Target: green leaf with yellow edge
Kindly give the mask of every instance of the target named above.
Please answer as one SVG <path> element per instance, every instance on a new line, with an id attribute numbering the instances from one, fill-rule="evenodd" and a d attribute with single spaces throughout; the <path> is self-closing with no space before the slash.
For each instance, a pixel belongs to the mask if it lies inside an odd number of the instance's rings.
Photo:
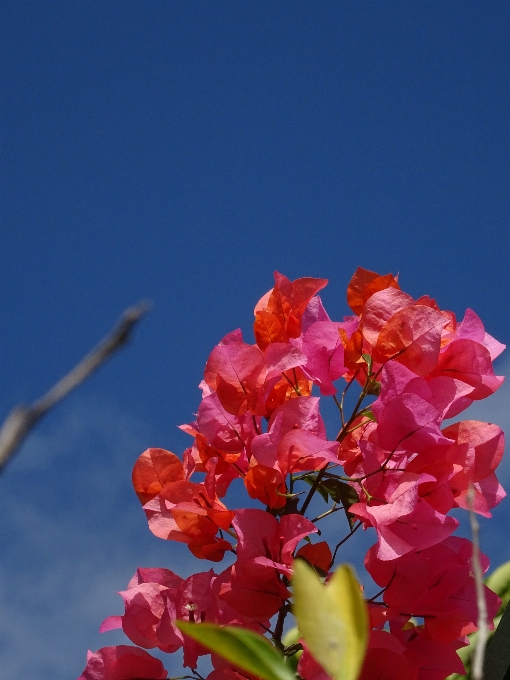
<path id="1" fill-rule="evenodd" d="M 334 680 L 357 680 L 364 660 L 368 639 L 368 616 L 359 585 L 354 576 L 352 569 L 347 565 L 340 566 L 328 583 L 324 585 L 314 570 L 304 560 L 296 559 L 293 564 L 294 613 L 302 638 L 313 657 Z"/>
<path id="2" fill-rule="evenodd" d="M 510 599 L 510 561 L 500 566 L 485 579 L 486 585 L 502 599 L 502 604 L 500 610 L 500 614 L 503 611 Z"/>
<path id="3" fill-rule="evenodd" d="M 488 638 L 488 642 L 492 638 L 498 626 L 505 608 L 510 600 L 510 561 L 505 563 L 493 571 L 485 580 L 486 585 L 501 598 L 502 602 L 494 621 L 494 631 L 489 631 Z M 453 673 L 445 680 L 470 680 L 472 676 L 472 657 L 477 644 L 478 632 L 468 635 L 469 645 L 461 648 L 457 652 L 465 666 L 466 672 L 464 675 Z"/>
<path id="4" fill-rule="evenodd" d="M 250 630 L 232 626 L 221 626 L 210 623 L 193 623 L 181 621 L 175 621 L 176 625 L 182 632 L 239 668 L 263 680 L 296 680 L 295 674 L 285 662 L 283 657 L 269 641 L 268 639 Z"/>

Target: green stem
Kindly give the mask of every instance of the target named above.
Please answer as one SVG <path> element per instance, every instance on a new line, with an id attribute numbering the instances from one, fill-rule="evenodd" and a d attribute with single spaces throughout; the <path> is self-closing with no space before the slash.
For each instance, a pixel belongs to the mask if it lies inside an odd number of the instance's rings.
<path id="1" fill-rule="evenodd" d="M 313 524 L 314 523 L 337 511 L 344 509 L 343 506 L 336 506 L 336 503 L 332 508 L 322 514 L 311 520 Z"/>
<path id="2" fill-rule="evenodd" d="M 343 428 L 344 424 L 343 405 L 343 404 L 339 402 L 336 396 L 337 395 L 333 395 L 333 398 L 339 410 L 341 418 L 342 426 Z"/>

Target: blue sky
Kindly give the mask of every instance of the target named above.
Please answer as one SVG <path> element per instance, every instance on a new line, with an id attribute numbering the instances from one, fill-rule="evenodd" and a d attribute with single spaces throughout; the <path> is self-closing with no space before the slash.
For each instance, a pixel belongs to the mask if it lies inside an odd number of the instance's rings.
<path id="1" fill-rule="evenodd" d="M 146 297 L 156 304 L 128 347 L 42 422 L 0 480 L 0 648 L 5 679 L 62 680 L 80 675 L 87 649 L 122 642 L 122 636 L 98 636 L 97 627 L 104 616 L 122 611 L 116 591 L 123 589 L 137 566 L 166 566 L 184 574 L 197 567 L 186 550 L 152 537 L 130 486 L 130 470 L 138 454 L 150 445 L 182 452 L 188 438 L 174 426 L 189 421 L 199 402 L 198 386 L 209 351 L 225 333 L 240 326 L 249 338 L 254 302 L 271 287 L 274 268 L 293 278 L 310 275 L 330 279 L 322 298 L 332 318 L 346 314 L 345 288 L 356 266 L 400 274 L 401 286 L 414 297 L 426 293 L 461 317 L 466 307 L 474 308 L 494 337 L 509 344 L 510 90 L 510 5 L 500 2 L 293 2 L 47 1 L 4 0 L 0 7 L 1 44 L 1 309 L 1 417 L 16 403 L 32 401 L 46 390 L 104 335 L 125 307 Z M 508 501 L 498 508 L 481 541 L 495 563 L 510 558 Z M 510 394 L 506 385 L 473 415 L 510 428 Z M 509 373 L 510 361 L 503 354 L 498 372 Z M 510 464 L 500 473 L 510 487 Z M 363 552 L 362 540 L 347 558 Z"/>

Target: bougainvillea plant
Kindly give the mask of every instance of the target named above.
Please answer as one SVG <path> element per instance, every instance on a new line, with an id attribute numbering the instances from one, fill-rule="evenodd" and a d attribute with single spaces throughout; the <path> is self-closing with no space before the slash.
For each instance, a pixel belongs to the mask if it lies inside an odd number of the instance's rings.
<path id="1" fill-rule="evenodd" d="M 347 641 L 357 625 L 367 640 L 343 677 L 365 680 L 439 680 L 465 670 L 457 653 L 477 627 L 477 603 L 471 566 L 472 542 L 453 535 L 460 522 L 449 514 L 453 508 L 468 508 L 470 494 L 474 511 L 487 518 L 505 494 L 494 473 L 503 455 L 504 437 L 499 426 L 470 419 L 442 426 L 472 404 L 493 394 L 504 381 L 493 372 L 493 361 L 505 347 L 487 333 L 479 317 L 469 308 L 461 322 L 426 295 L 415 300 L 401 289 L 397 278 L 358 268 L 348 286 L 346 299 L 353 314 L 332 322 L 317 294 L 328 281 L 314 278 L 289 279 L 275 272 L 275 286 L 255 305 L 254 344 L 245 343 L 240 330 L 231 331 L 215 346 L 206 362 L 196 420 L 180 427 L 192 438 L 182 457 L 156 447 L 143 452 L 133 468 L 133 484 L 152 532 L 161 539 L 185 543 L 195 558 L 216 564 L 185 578 L 166 568 L 139 568 L 121 595 L 126 612 L 103 621 L 101 632 L 121 627 L 133 645 L 105 647 L 89 656 L 80 680 L 167 679 L 163 663 L 144 650 L 157 648 L 168 655 L 183 649 L 184 667 L 199 679 L 198 657 L 211 654 L 212 669 L 206 680 L 278 679 L 300 676 L 305 680 L 339 679 L 327 645 L 348 656 L 355 643 L 328 639 L 324 653 L 319 651 L 330 630 L 344 630 Z M 362 528 L 374 532 L 374 543 L 365 556 L 366 570 L 375 583 L 358 586 L 348 568 L 334 572 L 343 544 Z M 231 484 L 240 485 L 261 507 L 228 508 L 223 501 Z M 327 433 L 320 411 L 321 399 L 333 399 L 338 411 L 338 431 Z M 488 617 L 491 622 L 501 604 L 497 595 L 486 587 Z M 336 523 L 329 542 L 320 533 L 321 521 L 333 515 Z M 287 631 L 294 598 L 298 629 Z M 217 568 L 227 555 L 229 566 Z M 482 555 L 482 567 L 488 569 L 488 559 Z M 315 634 L 324 620 L 323 633 Z"/>

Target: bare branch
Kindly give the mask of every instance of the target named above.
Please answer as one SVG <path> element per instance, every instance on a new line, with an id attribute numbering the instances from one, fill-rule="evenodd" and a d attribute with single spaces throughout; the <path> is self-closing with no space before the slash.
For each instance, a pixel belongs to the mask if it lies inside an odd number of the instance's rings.
<path id="1" fill-rule="evenodd" d="M 483 668 L 485 652 L 489 633 L 487 623 L 487 609 L 484 586 L 483 573 L 480 561 L 479 536 L 479 524 L 473 510 L 474 490 L 471 484 L 467 496 L 468 505 L 473 547 L 472 560 L 472 567 L 475 581 L 478 612 L 478 633 L 473 657 L 472 668 L 472 674 L 473 680 L 483 680 Z"/>
<path id="2" fill-rule="evenodd" d="M 106 337 L 65 376 L 60 380 L 44 395 L 28 407 L 21 405 L 14 408 L 9 414 L 0 429 L 0 474 L 26 436 L 40 419 L 44 415 L 103 364 L 109 357 L 123 346 L 128 340 L 132 330 L 139 320 L 148 312 L 152 305 L 146 300 L 137 305 L 129 308 L 124 312 L 119 322 Z"/>

